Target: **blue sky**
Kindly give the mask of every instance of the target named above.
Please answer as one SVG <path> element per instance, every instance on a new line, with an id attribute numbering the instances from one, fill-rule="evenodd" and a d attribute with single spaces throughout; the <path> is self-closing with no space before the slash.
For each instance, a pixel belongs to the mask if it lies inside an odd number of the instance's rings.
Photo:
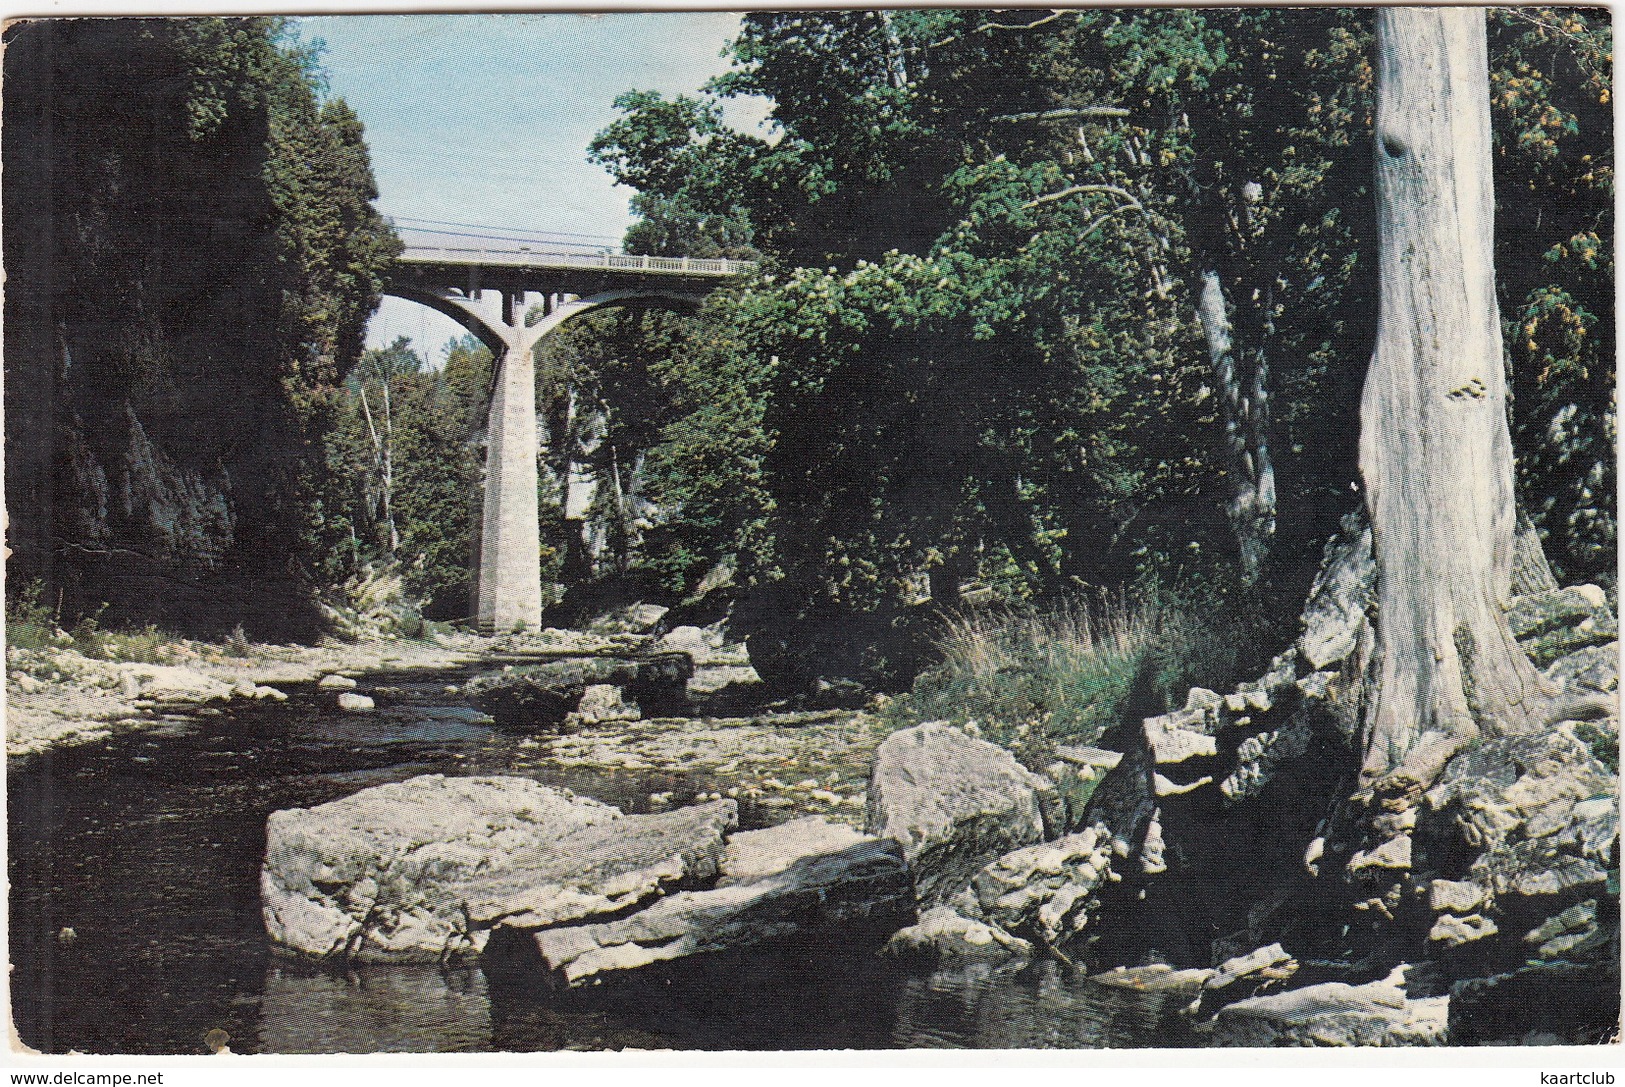
<path id="1" fill-rule="evenodd" d="M 659 13 L 315 16 L 298 20 L 302 39 L 321 39 L 330 93 L 345 98 L 364 122 L 380 192 L 378 207 L 388 216 L 569 233 L 616 245 L 629 222 L 627 189 L 615 186 L 603 169 L 585 162 L 586 143 L 617 116 L 611 102 L 631 88 L 690 94 L 727 66 L 719 54 L 738 27 L 737 13 Z M 462 331 L 446 318 L 411 304 L 387 298 L 369 329 L 368 346 L 383 345 L 404 333 L 435 363 L 446 340 Z M 729 112 L 732 123 L 751 129 L 764 114 L 759 104 L 743 103 Z"/>

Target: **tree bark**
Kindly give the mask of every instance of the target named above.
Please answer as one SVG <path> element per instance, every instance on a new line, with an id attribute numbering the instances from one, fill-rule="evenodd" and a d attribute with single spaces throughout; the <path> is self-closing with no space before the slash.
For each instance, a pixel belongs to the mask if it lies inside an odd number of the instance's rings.
<path id="1" fill-rule="evenodd" d="M 1507 420 L 1503 352 L 1494 286 L 1492 188 L 1485 13 L 1479 8 L 1386 8 L 1377 13 L 1376 181 L 1379 233 L 1379 310 L 1376 346 L 1362 401 L 1360 460 L 1378 565 L 1377 672 L 1365 726 L 1362 780 L 1384 792 L 1424 789 L 1462 746 L 1478 735 L 1522 731 L 1539 725 L 1548 699 L 1539 675 L 1515 642 L 1505 619 L 1514 549 L 1513 459 Z"/>
<path id="2" fill-rule="evenodd" d="M 1218 271 L 1210 267 L 1202 272 L 1197 312 L 1202 325 L 1221 406 L 1226 444 L 1226 467 L 1232 488 L 1226 511 L 1237 542 L 1241 574 L 1246 586 L 1258 583 L 1276 526 L 1276 489 L 1268 438 L 1267 368 L 1262 343 L 1249 353 L 1246 367 L 1238 367 L 1231 314 Z"/>

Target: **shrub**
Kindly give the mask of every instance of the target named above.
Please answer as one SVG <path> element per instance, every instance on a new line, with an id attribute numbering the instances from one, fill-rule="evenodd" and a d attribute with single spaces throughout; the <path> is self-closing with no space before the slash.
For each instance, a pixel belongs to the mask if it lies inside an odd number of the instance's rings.
<path id="1" fill-rule="evenodd" d="M 37 579 L 23 587 L 15 597 L 7 600 L 5 613 L 6 641 L 8 647 L 32 651 L 54 647 L 56 631 L 51 610 L 43 601 L 44 583 Z"/>

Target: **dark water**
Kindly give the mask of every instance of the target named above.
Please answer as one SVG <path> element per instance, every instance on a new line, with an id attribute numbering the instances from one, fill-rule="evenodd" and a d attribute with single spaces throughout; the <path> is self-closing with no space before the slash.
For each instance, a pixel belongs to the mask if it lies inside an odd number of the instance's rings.
<path id="1" fill-rule="evenodd" d="M 261 925 L 258 884 L 266 815 L 276 809 L 322 803 L 365 787 L 425 773 L 521 772 L 636 811 L 650 789 L 649 775 L 547 771 L 511 736 L 493 732 L 443 690 L 466 672 L 375 675 L 360 690 L 386 689 L 377 714 L 341 714 L 307 691 L 290 690 L 290 701 L 171 716 L 154 729 L 31 759 L 8 772 L 12 989 L 17 1028 L 26 1044 L 46 1052 L 203 1053 L 210 1030 L 225 1030 L 234 1052 L 446 1052 L 645 1048 L 734 1049 L 1162 1046 L 1184 1044 L 1176 1025 L 1163 1027 L 1156 999 L 1097 986 L 1052 961 L 1016 969 L 965 967 L 932 971 L 882 960 L 866 948 L 815 947 L 709 958 L 677 983 L 621 984 L 559 1001 L 529 985 L 489 980 L 479 968 L 375 967 L 345 972 L 296 964 L 272 955 Z"/>

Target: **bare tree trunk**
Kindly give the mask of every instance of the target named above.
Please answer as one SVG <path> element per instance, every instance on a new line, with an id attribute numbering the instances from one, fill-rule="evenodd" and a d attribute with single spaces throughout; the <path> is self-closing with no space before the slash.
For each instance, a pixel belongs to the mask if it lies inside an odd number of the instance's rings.
<path id="1" fill-rule="evenodd" d="M 392 511 L 392 476 L 389 451 L 375 427 L 363 382 L 359 389 L 365 418 L 374 451 L 375 463 L 380 475 L 384 518 L 389 532 L 390 551 L 392 558 L 400 546 Z M 386 383 L 386 428 L 388 404 Z"/>
<path id="2" fill-rule="evenodd" d="M 1521 731 L 1539 724 L 1548 699 L 1540 678 L 1510 633 L 1504 614 L 1511 580 L 1515 510 L 1501 335 L 1493 279 L 1493 214 L 1485 14 L 1478 8 L 1387 8 L 1378 11 L 1376 149 L 1380 289 L 1376 348 L 1363 395 L 1360 460 L 1378 564 L 1377 675 L 1367 711 L 1362 779 L 1386 792 L 1424 788 L 1464 744 L 1478 735 Z"/>
<path id="3" fill-rule="evenodd" d="M 1231 313 L 1218 272 L 1210 268 L 1203 271 L 1197 313 L 1204 330 L 1211 365 L 1220 400 L 1226 443 L 1226 467 L 1232 486 L 1227 511 L 1238 548 L 1243 583 L 1253 586 L 1259 580 L 1276 526 L 1276 496 L 1274 475 L 1268 440 L 1267 370 L 1262 345 L 1258 345 L 1243 372 L 1235 354 Z"/>
<path id="4" fill-rule="evenodd" d="M 382 386 L 385 423 L 385 436 L 383 450 L 384 495 L 385 511 L 389 534 L 390 552 L 393 557 L 400 549 L 400 538 L 393 512 L 393 437 L 392 414 L 389 382 L 386 378 Z"/>

